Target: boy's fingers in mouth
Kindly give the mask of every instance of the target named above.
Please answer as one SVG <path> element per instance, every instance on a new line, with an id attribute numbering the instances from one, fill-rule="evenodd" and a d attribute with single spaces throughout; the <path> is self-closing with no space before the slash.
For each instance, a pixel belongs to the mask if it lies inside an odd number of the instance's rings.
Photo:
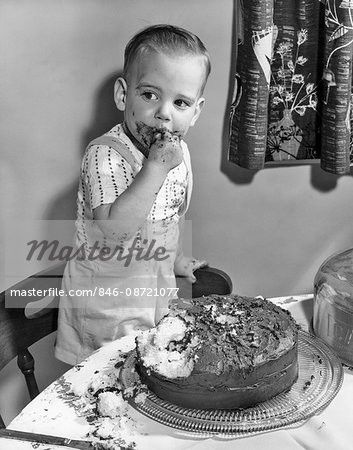
<path id="1" fill-rule="evenodd" d="M 175 130 L 177 131 L 172 131 L 165 127 L 158 128 L 156 127 L 152 127 L 141 122 L 137 123 L 137 124 L 137 131 L 141 137 L 144 143 L 148 145 L 149 148 L 152 145 L 157 141 L 170 139 L 168 140 L 173 141 L 180 142 L 182 135 L 181 131 Z"/>
<path id="2" fill-rule="evenodd" d="M 151 145 L 156 142 L 158 141 L 162 141 L 167 142 L 167 141 L 172 142 L 180 142 L 181 137 L 178 133 L 165 129 L 157 129 L 153 134 L 151 141 Z"/>

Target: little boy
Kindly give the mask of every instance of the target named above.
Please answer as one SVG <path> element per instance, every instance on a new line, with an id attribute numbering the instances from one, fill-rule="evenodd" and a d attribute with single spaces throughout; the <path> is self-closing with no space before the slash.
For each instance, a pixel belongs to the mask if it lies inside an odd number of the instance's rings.
<path id="1" fill-rule="evenodd" d="M 124 121 L 103 136 L 91 142 L 86 151 L 81 168 L 75 241 L 76 247 L 84 250 L 79 258 L 68 261 L 64 274 L 63 289 L 66 294 L 60 300 L 59 319 L 56 349 L 56 357 L 70 364 L 76 364 L 102 345 L 127 334 L 152 327 L 168 310 L 168 301 L 176 295 L 175 275 L 182 275 L 195 282 L 193 271 L 207 263 L 183 255 L 180 238 L 183 219 L 190 200 L 192 185 L 192 174 L 188 149 L 183 139 L 189 128 L 196 123 L 204 104 L 203 92 L 210 70 L 210 63 L 207 51 L 199 38 L 184 29 L 169 25 L 155 25 L 140 32 L 126 45 L 123 77 L 116 81 L 114 94 L 117 108 L 124 112 Z"/>

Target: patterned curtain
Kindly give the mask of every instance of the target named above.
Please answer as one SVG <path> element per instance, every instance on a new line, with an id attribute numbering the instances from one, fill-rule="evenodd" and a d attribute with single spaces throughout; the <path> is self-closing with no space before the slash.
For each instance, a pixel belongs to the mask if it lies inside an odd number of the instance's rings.
<path id="1" fill-rule="evenodd" d="M 350 165 L 353 161 L 351 125 L 353 121 L 352 103 L 353 9 L 353 0 L 238 0 L 240 19 L 236 77 L 230 115 L 230 133 L 229 160 L 244 168 L 261 169 L 268 162 L 320 159 L 322 170 L 336 174 L 350 173 Z"/>

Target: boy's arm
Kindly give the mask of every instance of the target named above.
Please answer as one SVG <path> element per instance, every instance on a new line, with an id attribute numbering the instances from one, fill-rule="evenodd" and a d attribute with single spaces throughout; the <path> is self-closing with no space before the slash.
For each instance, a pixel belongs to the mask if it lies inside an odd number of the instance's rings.
<path id="1" fill-rule="evenodd" d="M 182 159 L 182 152 L 179 139 L 164 132 L 163 136 L 155 136 L 155 141 L 151 146 L 148 158 L 134 180 L 130 185 L 113 203 L 101 205 L 94 209 L 93 214 L 94 218 L 105 235 L 109 236 L 115 240 L 126 240 L 134 236 L 145 220 L 148 215 L 158 193 L 169 171 L 181 163 Z"/>
<path id="2" fill-rule="evenodd" d="M 109 236 L 115 240 L 125 240 L 131 238 L 138 230 L 142 225 L 148 214 L 159 191 L 167 175 L 158 165 L 153 164 L 149 164 L 147 160 L 142 168 L 128 188 L 112 203 L 102 205 L 96 208 L 93 213 L 94 219 L 99 221 L 98 224 L 104 234 Z"/>
<path id="3" fill-rule="evenodd" d="M 174 266 L 174 272 L 176 276 L 180 276 L 185 277 L 192 283 L 196 282 L 196 278 L 193 272 L 199 268 L 208 266 L 207 261 L 203 260 L 199 260 L 189 256 L 185 256 L 183 252 L 183 240 L 184 234 L 185 216 L 181 216 L 179 220 L 179 236 L 178 249 Z"/>

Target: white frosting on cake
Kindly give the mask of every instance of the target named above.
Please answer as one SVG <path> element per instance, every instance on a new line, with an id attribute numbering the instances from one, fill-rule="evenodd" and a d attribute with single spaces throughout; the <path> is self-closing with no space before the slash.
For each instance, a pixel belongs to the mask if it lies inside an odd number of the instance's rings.
<path id="1" fill-rule="evenodd" d="M 167 378 L 173 379 L 181 377 L 188 377 L 191 373 L 194 367 L 194 349 L 199 343 L 197 338 L 192 338 L 186 346 L 185 350 L 180 352 L 175 343 L 182 341 L 186 336 L 188 329 L 186 322 L 182 318 L 176 317 L 164 317 L 155 328 L 145 331 L 139 335 L 138 340 L 142 359 L 146 367 L 149 367 L 161 375 Z"/>

